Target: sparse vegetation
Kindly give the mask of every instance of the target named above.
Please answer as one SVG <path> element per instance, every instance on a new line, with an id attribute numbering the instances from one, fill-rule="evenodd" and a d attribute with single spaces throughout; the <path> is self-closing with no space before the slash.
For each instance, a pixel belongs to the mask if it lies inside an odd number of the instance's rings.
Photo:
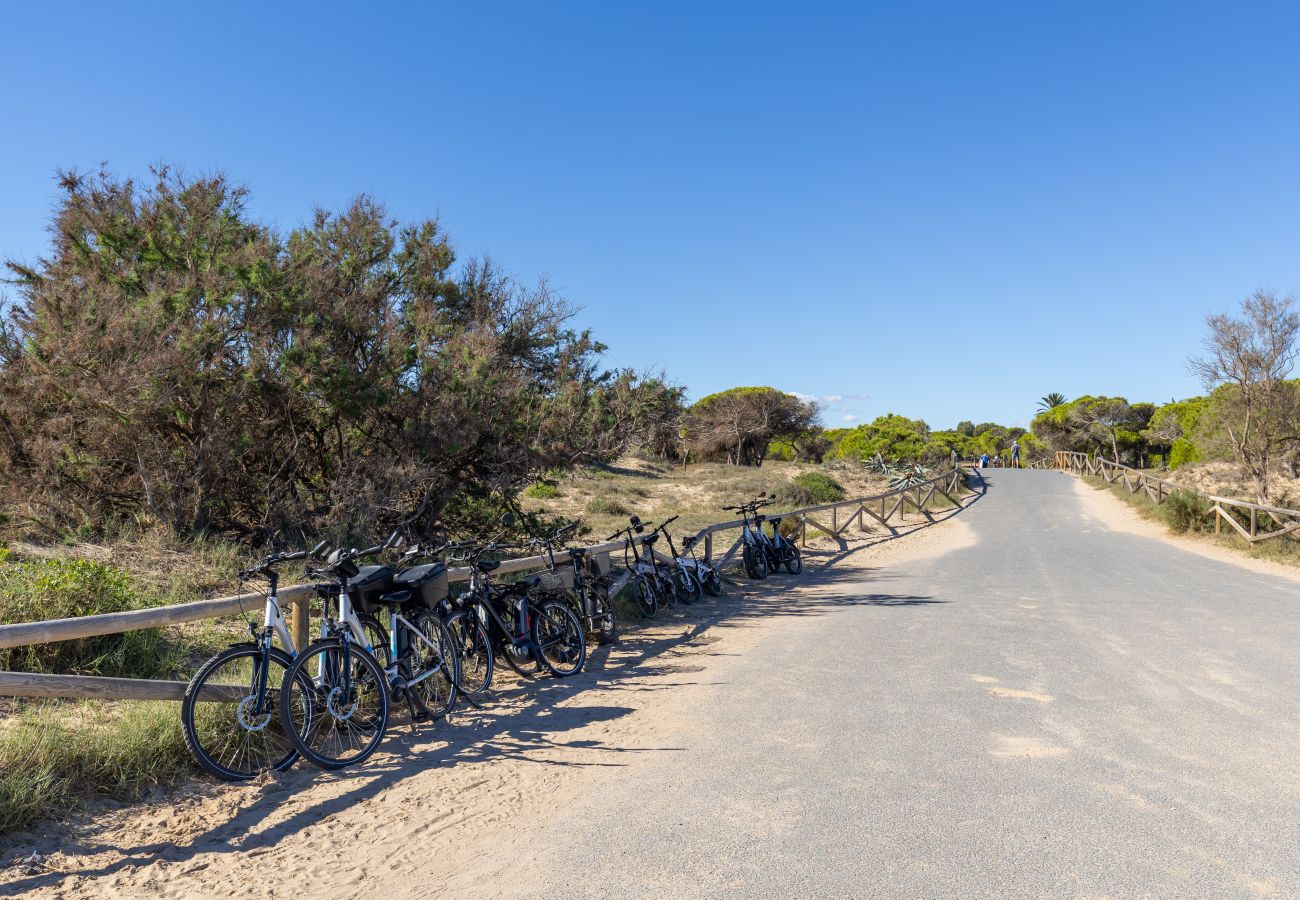
<path id="1" fill-rule="evenodd" d="M 152 787 L 189 777 L 196 770 L 183 741 L 176 703 L 123 703 L 113 704 L 60 702 L 25 705 L 0 731 L 0 832 L 10 831 L 74 809 L 91 796 L 127 800 L 140 798 Z"/>

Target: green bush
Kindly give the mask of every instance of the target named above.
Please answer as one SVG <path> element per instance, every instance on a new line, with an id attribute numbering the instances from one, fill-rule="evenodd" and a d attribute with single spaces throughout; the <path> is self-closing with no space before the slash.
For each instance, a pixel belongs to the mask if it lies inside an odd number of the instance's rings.
<path id="1" fill-rule="evenodd" d="M 822 472 L 808 472 L 798 476 L 776 489 L 777 501 L 796 507 L 834 502 L 844 498 L 845 490 L 833 477 Z"/>
<path id="2" fill-rule="evenodd" d="M 19 561 L 0 560 L 0 621 L 11 623 L 67 618 L 131 610 L 154 604 L 142 598 L 127 574 L 111 565 L 84 559 L 31 559 Z M 168 645 L 158 628 L 0 650 L 0 670 L 104 675 L 128 677 L 156 677 L 173 675 L 180 666 L 176 649 Z"/>
<path id="3" fill-rule="evenodd" d="M 1206 531 L 1213 521 L 1213 504 L 1200 495 L 1187 491 L 1174 491 L 1159 508 L 1160 514 L 1170 529 L 1176 532 Z"/>
<path id="4" fill-rule="evenodd" d="M 617 497 L 597 496 L 588 502 L 585 508 L 586 513 L 600 515 L 627 515 L 631 512 Z"/>
<path id="5" fill-rule="evenodd" d="M 1173 443 L 1169 454 L 1168 463 L 1170 469 L 1174 470 L 1186 464 L 1203 460 L 1202 449 L 1190 440 L 1185 438 L 1178 438 Z"/>
<path id="6" fill-rule="evenodd" d="M 546 482 L 536 482 L 528 487 L 525 491 L 526 496 L 536 499 L 551 499 L 556 498 L 559 494 L 559 490 L 557 485 Z"/>

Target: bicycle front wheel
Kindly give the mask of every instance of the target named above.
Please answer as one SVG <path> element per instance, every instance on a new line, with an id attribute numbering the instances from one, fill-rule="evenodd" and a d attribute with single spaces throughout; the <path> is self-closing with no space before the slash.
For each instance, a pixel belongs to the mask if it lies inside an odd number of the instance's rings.
<path id="1" fill-rule="evenodd" d="M 694 573 L 685 568 L 679 568 L 674 576 L 673 583 L 677 598 L 683 603 L 692 604 L 700 600 L 702 596 L 702 587 Z"/>
<path id="2" fill-rule="evenodd" d="M 705 569 L 702 579 L 702 585 L 705 592 L 713 597 L 718 597 L 722 595 L 723 591 L 722 581 L 717 571 L 711 567 Z"/>
<path id="3" fill-rule="evenodd" d="M 389 711 L 389 697 L 384 673 L 372 655 L 361 648 L 334 638 L 327 638 L 314 643 L 304 650 L 286 672 L 280 694 L 280 717 L 290 741 L 306 760 L 323 769 L 332 770 L 363 762 L 372 754 L 382 740 L 387 726 Z M 312 715 L 304 715 L 302 709 L 313 709 Z"/>
<path id="4" fill-rule="evenodd" d="M 283 650 L 273 647 L 265 651 L 253 643 L 229 648 L 208 660 L 192 678 L 185 692 L 181 710 L 183 734 L 187 746 L 202 769 L 225 781 L 247 781 L 266 771 L 284 771 L 296 761 L 298 752 L 281 726 L 278 691 L 293 660 Z M 310 721 L 312 697 L 308 693 L 301 696 L 300 718 Z"/>
<path id="5" fill-rule="evenodd" d="M 639 574 L 633 581 L 631 587 L 634 600 L 638 610 L 644 618 L 652 618 L 657 614 L 659 604 L 657 592 L 647 577 Z"/>

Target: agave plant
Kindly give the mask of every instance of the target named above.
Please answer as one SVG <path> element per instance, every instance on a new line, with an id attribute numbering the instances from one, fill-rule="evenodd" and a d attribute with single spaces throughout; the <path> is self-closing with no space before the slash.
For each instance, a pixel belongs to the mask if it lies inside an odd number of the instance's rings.
<path id="1" fill-rule="evenodd" d="M 899 489 L 914 487 L 926 482 L 930 476 L 928 468 L 918 464 L 902 465 L 895 468 L 890 474 L 890 488 Z"/>
<path id="2" fill-rule="evenodd" d="M 882 455 L 878 453 L 870 459 L 866 460 L 863 464 L 865 469 L 870 472 L 878 474 L 887 475 L 892 474 L 893 468 L 890 464 L 883 459 Z"/>

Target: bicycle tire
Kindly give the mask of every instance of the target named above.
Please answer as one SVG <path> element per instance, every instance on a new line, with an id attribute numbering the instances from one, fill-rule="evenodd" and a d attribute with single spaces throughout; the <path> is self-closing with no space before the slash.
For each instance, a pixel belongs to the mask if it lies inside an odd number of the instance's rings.
<path id="1" fill-rule="evenodd" d="M 703 578 L 701 579 L 702 587 L 707 594 L 713 597 L 720 597 L 723 593 L 723 587 L 721 579 L 717 571 L 711 567 L 707 567 L 705 571 Z"/>
<path id="2" fill-rule="evenodd" d="M 765 579 L 770 574 L 765 550 L 755 545 L 747 543 L 742 550 L 743 566 L 747 576 L 755 580 Z"/>
<path id="3" fill-rule="evenodd" d="M 803 567 L 801 554 L 798 548 L 792 544 L 787 544 L 783 549 L 784 565 L 788 573 L 792 575 L 797 575 L 801 574 Z"/>
<path id="4" fill-rule="evenodd" d="M 608 588 L 603 586 L 593 586 L 588 588 L 595 607 L 595 625 L 594 632 L 598 644 L 607 645 L 617 641 L 619 634 L 619 627 L 616 615 L 608 594 Z"/>
<path id="5" fill-rule="evenodd" d="M 632 580 L 632 589 L 634 602 L 636 607 L 643 618 L 652 618 L 657 615 L 659 607 L 659 599 L 656 590 L 648 578 L 643 574 L 639 574 Z"/>
<path id="6" fill-rule="evenodd" d="M 321 769 L 335 770 L 364 762 L 377 748 L 385 735 L 389 714 L 389 697 L 386 677 L 380 665 L 370 653 L 348 642 L 346 658 L 342 639 L 331 637 L 314 642 L 296 658 L 286 673 L 280 694 L 281 721 L 287 734 L 302 757 Z M 300 673 L 305 674 L 316 709 L 310 720 L 301 721 L 293 716 L 295 695 L 303 690 Z M 343 697 L 339 675 L 345 668 L 356 670 L 352 677 L 352 693 Z M 358 748 L 349 753 L 334 753 L 330 747 L 349 745 Z M 315 662 L 318 667 L 319 681 L 313 678 L 310 667 Z M 364 714 L 354 720 L 364 701 Z"/>
<path id="7" fill-rule="evenodd" d="M 697 577 L 689 569 L 679 568 L 673 578 L 673 586 L 678 600 L 686 604 L 693 604 L 702 599 L 702 587 Z"/>
<path id="8" fill-rule="evenodd" d="M 581 671 L 586 659 L 586 640 L 581 622 L 568 604 L 560 601 L 551 600 L 541 602 L 534 611 L 530 625 L 530 635 L 535 652 L 551 675 L 559 678 L 570 677 Z"/>
<path id="9" fill-rule="evenodd" d="M 412 679 L 420 676 L 436 665 L 439 670 L 411 688 L 423 704 L 432 719 L 437 720 L 451 712 L 456 703 L 460 680 L 458 660 L 453 639 L 439 616 L 431 610 L 425 609 L 416 614 L 413 624 L 425 637 L 438 646 L 437 659 L 430 659 L 434 652 L 421 642 L 412 639 L 415 646 L 411 657 L 412 665 Z"/>
<path id="10" fill-rule="evenodd" d="M 446 617 L 444 623 L 452 637 L 458 658 L 460 679 L 459 690 L 472 698 L 485 694 L 490 689 L 495 667 L 495 654 L 486 629 L 470 611 L 457 610 Z"/>
<path id="11" fill-rule="evenodd" d="M 185 691 L 181 711 L 183 736 L 187 747 L 201 768 L 221 780 L 234 782 L 252 779 L 266 771 L 284 771 L 293 765 L 300 755 L 278 722 L 279 711 L 278 696 L 282 679 L 294 660 L 278 647 L 270 647 L 267 658 L 269 663 L 280 668 L 280 672 L 268 671 L 263 702 L 267 704 L 267 711 L 255 722 L 248 718 L 247 701 L 254 699 L 253 685 L 258 679 L 257 669 L 264 651 L 256 644 L 248 643 L 230 647 L 216 654 L 204 663 L 191 679 Z M 205 688 L 218 686 L 222 682 L 210 683 L 214 676 L 226 681 L 234 677 L 223 672 L 230 662 L 246 658 L 252 665 L 243 681 L 248 683 L 249 694 L 238 702 L 232 718 L 234 741 L 209 738 L 207 732 L 219 728 L 218 720 L 234 700 L 227 702 L 199 700 Z M 205 722 L 213 723 L 212 730 L 205 726 Z M 247 761 L 240 765 L 241 754 Z"/>

